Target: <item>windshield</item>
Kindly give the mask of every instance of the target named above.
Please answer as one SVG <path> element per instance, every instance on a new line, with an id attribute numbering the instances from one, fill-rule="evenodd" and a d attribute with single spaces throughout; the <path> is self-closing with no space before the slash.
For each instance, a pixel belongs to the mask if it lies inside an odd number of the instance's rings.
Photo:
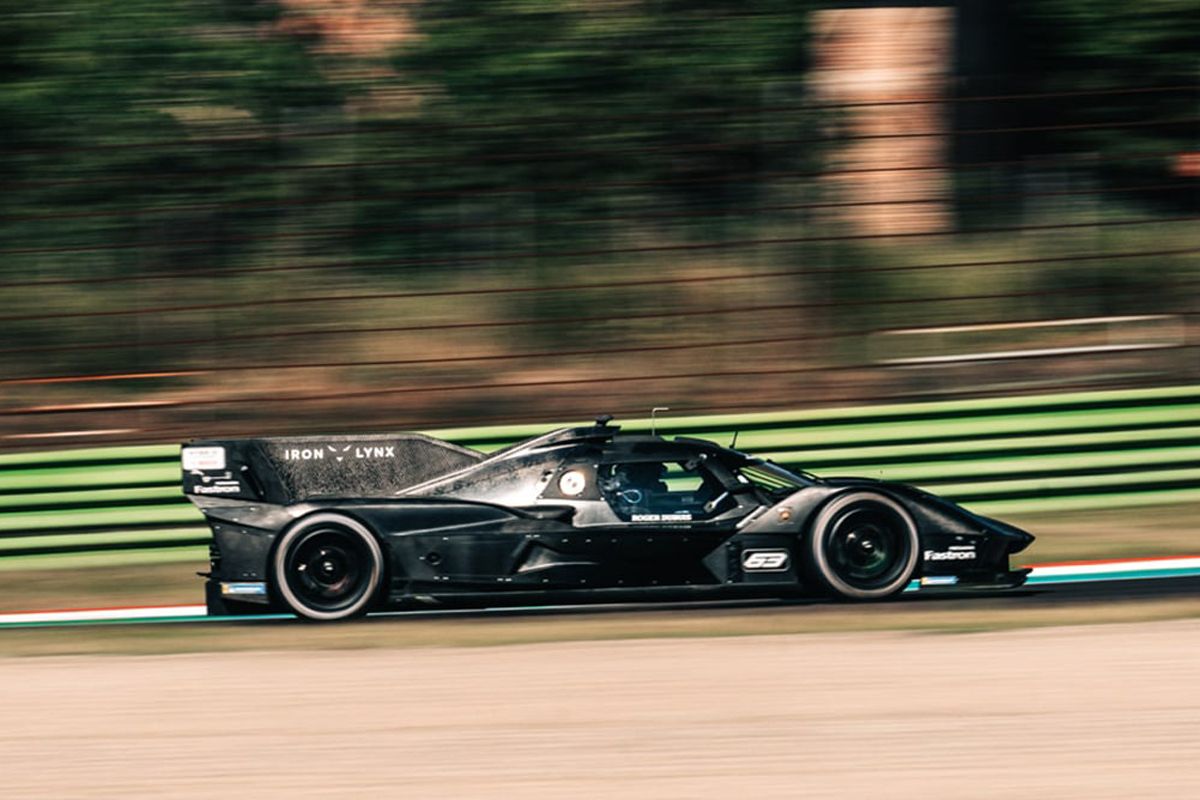
<path id="1" fill-rule="evenodd" d="M 812 476 L 788 470 L 772 462 L 755 460 L 740 466 L 737 471 L 741 478 L 771 493 L 782 492 L 789 492 L 814 484 L 816 479 Z"/>

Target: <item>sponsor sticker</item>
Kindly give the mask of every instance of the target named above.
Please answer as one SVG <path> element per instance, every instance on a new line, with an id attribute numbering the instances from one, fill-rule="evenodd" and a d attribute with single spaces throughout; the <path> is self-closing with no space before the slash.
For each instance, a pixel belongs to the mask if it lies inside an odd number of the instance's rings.
<path id="1" fill-rule="evenodd" d="M 267 592 L 266 584 L 261 582 L 249 582 L 231 583 L 221 582 L 221 594 L 227 596 L 231 595 L 254 596 L 265 596 Z"/>
<path id="2" fill-rule="evenodd" d="M 789 568 L 790 556 L 789 551 L 782 549 L 749 549 L 742 552 L 742 570 L 748 572 L 776 572 L 785 571 Z"/>
<path id="3" fill-rule="evenodd" d="M 232 483 L 224 482 L 211 485 L 198 484 L 192 487 L 191 493 L 201 495 L 224 494 L 237 494 L 241 492 L 241 487 L 240 483 L 234 482 Z"/>
<path id="4" fill-rule="evenodd" d="M 631 522 L 685 522 L 693 520 L 692 514 L 685 512 L 680 513 L 660 514 L 633 514 L 631 518 Z"/>
<path id="5" fill-rule="evenodd" d="M 283 460 L 290 461 L 334 460 L 341 462 L 348 458 L 357 460 L 372 459 L 395 458 L 395 446 L 381 445 L 364 445 L 338 446 L 331 445 L 297 448 L 288 448 L 283 451 Z"/>
<path id="6" fill-rule="evenodd" d="M 925 550 L 923 554 L 925 561 L 958 561 L 975 560 L 977 556 L 974 545 L 966 546 L 952 546 L 943 551 Z"/>
<path id="7" fill-rule="evenodd" d="M 204 447 L 186 447 L 182 449 L 182 467 L 186 470 L 224 470 L 226 466 L 226 457 L 225 448 L 218 446 L 208 446 Z"/>

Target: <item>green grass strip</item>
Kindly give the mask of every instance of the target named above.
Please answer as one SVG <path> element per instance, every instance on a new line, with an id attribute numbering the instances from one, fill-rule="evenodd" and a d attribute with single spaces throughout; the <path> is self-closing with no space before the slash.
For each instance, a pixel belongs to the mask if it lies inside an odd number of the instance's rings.
<path id="1" fill-rule="evenodd" d="M 26 469 L 0 470 L 0 491 L 40 491 L 66 487 L 83 488 L 89 486 L 127 484 L 170 484 L 178 486 L 181 480 L 180 466 L 177 461 L 166 464 L 98 465 Z"/>
<path id="2" fill-rule="evenodd" d="M 1112 409 L 1034 412 L 1026 415 L 866 423 L 857 419 L 850 424 L 807 429 L 798 421 L 790 427 L 766 431 L 747 431 L 738 435 L 737 446 L 740 450 L 831 447 L 872 446 L 893 442 L 898 444 L 916 439 L 931 438 L 972 440 L 981 437 L 1066 434 L 1073 431 L 1138 426 L 1142 427 L 1195 424 L 1200 418 L 1200 404 L 1141 409 Z M 727 445 L 732 441 L 734 429 L 706 433 L 703 437 Z"/>
<path id="3" fill-rule="evenodd" d="M 1090 475 L 1032 479 L 1003 480 L 978 483 L 941 484 L 928 487 L 932 492 L 950 497 L 1024 492 L 1028 493 L 1129 486 L 1131 490 L 1141 486 L 1152 490 L 1159 484 L 1192 481 L 1200 488 L 1200 469 L 1180 469 L 1176 470 L 1161 470 L 1124 474 Z"/>
<path id="4" fill-rule="evenodd" d="M 1033 434 L 1062 435 L 1072 429 L 1143 425 L 1166 425 L 1200 420 L 1200 404 L 1186 406 L 1150 409 L 1081 411 L 1014 417 L 894 423 L 850 426 L 816 430 L 799 428 L 762 432 L 748 432 L 737 440 L 739 448 L 751 452 L 791 450 L 798 448 L 809 451 L 850 449 L 856 442 L 870 443 L 880 453 L 885 452 L 877 442 L 890 440 L 903 441 L 932 435 L 961 438 L 964 442 L 900 446 L 923 448 L 912 453 L 965 452 L 971 448 L 985 449 L 989 442 L 978 437 L 999 435 L 1028 436 Z M 74 466 L 0 471 L 0 491 L 34 491 L 58 488 L 121 483 L 159 483 L 171 486 L 179 481 L 179 467 L 173 462 L 168 464 Z M 1075 436 L 1116 436 L 1112 441 L 1131 441 L 1146 433 L 1110 432 Z M 788 457 L 799 462 L 820 459 L 807 455 Z M 713 437 L 726 444 L 733 438 L 731 433 Z M 480 448 L 489 451 L 503 446 L 497 443 Z"/>
<path id="5" fill-rule="evenodd" d="M 1142 485 L 1145 491 L 1032 499 L 978 501 L 976 507 L 1003 510 L 1098 508 L 1193 500 L 1195 490 L 1155 490 L 1153 483 L 1196 479 L 1200 462 L 1200 425 L 1179 425 L 1200 420 L 1200 385 L 1146 389 L 745 414 L 665 417 L 657 421 L 660 432 L 700 434 L 724 443 L 743 425 L 778 426 L 777 430 L 748 430 L 739 437 L 738 448 L 766 453 L 777 460 L 822 472 L 822 460 L 839 463 L 831 472 L 921 483 L 953 481 L 933 489 L 946 494 L 1059 491 Z M 0 491 L 14 493 L 0 496 L 0 532 L 36 532 L 83 526 L 118 528 L 135 525 L 201 522 L 201 514 L 179 496 L 178 444 L 163 444 L 0 455 Z M 183 535 L 207 536 L 202 528 L 179 531 L 120 531 L 97 534 L 45 534 L 14 538 L 0 552 L 31 546 L 34 539 L 46 547 L 97 544 L 150 544 Z M 509 442 L 545 432 L 553 425 L 533 424 L 433 431 L 439 436 L 493 450 Z M 1047 479 L 1024 478 L 1028 472 L 1085 470 L 1142 468 L 1140 475 L 1064 476 Z M 1003 449 L 1069 448 L 1110 444 L 1121 449 L 1106 452 L 1005 455 Z M 2 513 L 6 507 L 96 502 L 100 508 Z M 1198 444 L 1155 448 L 1127 448 L 1149 437 L 1196 438 Z M 649 419 L 621 421 L 626 430 L 648 430 Z M 1074 409 L 1080 403 L 1119 403 L 1130 407 Z M 144 506 L 127 504 L 140 500 L 164 500 L 177 497 L 178 503 Z M 900 443 L 935 436 L 953 441 L 912 445 Z M 121 484 L 155 484 L 136 488 L 98 489 L 88 487 Z M 879 422 L 880 418 L 919 414 L 919 420 Z M 123 459 L 161 459 L 160 463 L 112 464 Z M 904 464 L 878 464 L 878 459 L 904 457 Z M 1138 408 L 1136 403 L 1178 401 L 1169 405 Z M 1142 431 L 1102 430 L 1134 425 L 1150 428 Z M 1001 480 L 973 481 L 971 477 L 1001 475 Z M 955 459 L 929 462 L 950 455 Z"/>
<path id="6" fill-rule="evenodd" d="M 187 563 L 194 565 L 194 569 L 201 569 L 208 564 L 208 551 L 205 545 L 162 548 L 119 550 L 97 552 L 15 556 L 0 558 L 0 572 L 15 571 L 61 569 L 73 569 L 103 566 L 123 566 L 140 564 Z M 185 572 L 193 567 L 182 568 Z"/>
<path id="7" fill-rule="evenodd" d="M 1010 450 L 1021 456 L 1021 451 L 1052 449 L 1114 447 L 1145 442 L 1159 437 L 1193 442 L 1200 447 L 1200 427 L 1188 427 L 1125 431 L 1092 432 L 1079 434 L 1023 435 L 910 445 L 847 446 L 832 448 L 787 450 L 786 457 L 796 463 L 816 463 L 854 459 L 868 464 L 872 459 L 905 457 L 919 460 L 921 456 L 940 457 Z"/>
<path id="8" fill-rule="evenodd" d="M 1075 431 L 1127 427 L 1180 426 L 1200 420 L 1200 403 L 1147 409 L 1102 409 L 1032 412 L 1023 415 L 886 422 L 852 419 L 833 425 L 809 427 L 800 419 L 789 420 L 787 426 L 769 430 L 750 430 L 738 433 L 736 444 L 739 450 L 752 451 L 768 449 L 817 448 L 842 448 L 880 446 L 936 436 L 943 439 L 957 439 L 964 442 L 983 441 L 982 437 L 1065 434 Z M 700 430 L 690 429 L 680 432 L 728 445 L 733 442 L 737 426 L 731 425 L 720 429 Z M 519 439 L 514 436 L 511 440 L 499 441 L 460 439 L 456 441 L 484 452 L 491 452 Z M 627 430 L 633 426 L 621 426 Z"/>
<path id="9" fill-rule="evenodd" d="M 993 500 L 974 501 L 964 504 L 969 510 L 991 515 L 1022 513 L 1059 512 L 1111 509 L 1200 502 L 1200 488 L 1190 489 L 1177 489 L 1124 493 L 1031 499 Z M 1196 542 L 1200 545 L 1200 533 Z"/>
<path id="10" fill-rule="evenodd" d="M 71 510 L 53 510 L 0 515 L 0 531 L 28 532 L 78 526 L 107 527 L 141 524 L 158 524 L 178 522 L 202 522 L 203 518 L 199 510 L 187 502 L 180 505 Z"/>
<path id="11" fill-rule="evenodd" d="M 179 445 L 171 444 L 154 444 L 111 447 L 85 448 L 51 451 L 39 451 L 4 454 L 0 455 L 0 467 L 52 461 L 63 463 L 79 462 L 109 461 L 160 458 L 166 460 L 179 458 Z"/>
<path id="12" fill-rule="evenodd" d="M 30 536 L 17 536 L 0 538 L 0 556 L 12 551 L 39 548 L 61 548 L 72 547 L 83 548 L 103 546 L 115 547 L 119 545 L 142 546 L 165 542 L 187 540 L 206 545 L 212 534 L 207 527 L 190 528 L 143 530 L 121 530 L 108 532 L 61 534 L 42 534 Z"/>
<path id="13" fill-rule="evenodd" d="M 1107 428 L 1163 426 L 1163 430 L 1200 419 L 1200 404 L 1148 409 L 1112 409 L 1033 413 L 1016 416 L 894 422 L 868 422 L 853 420 L 835 426 L 805 427 L 796 419 L 791 426 L 771 430 L 747 431 L 738 434 L 736 444 L 739 450 L 750 452 L 803 448 L 823 448 L 839 450 L 873 447 L 907 446 L 950 449 L 959 443 L 967 444 L 978 442 L 982 448 L 989 439 L 1035 435 L 1067 435 L 1070 431 L 1102 429 L 1094 435 L 1132 433 L 1127 431 L 1102 431 Z M 726 445 L 732 444 L 737 428 L 732 426 L 727 429 L 685 432 Z M 511 441 L 478 441 L 460 438 L 457 442 L 489 454 L 505 446 Z M 960 442 L 948 441 L 923 445 L 904 445 L 905 441 L 934 437 Z M 1136 434 L 1146 436 L 1145 430 Z"/>
<path id="14" fill-rule="evenodd" d="M 17 506 L 40 505 L 62 505 L 76 503 L 95 503 L 116 504 L 139 500 L 175 500 L 186 502 L 180 486 L 177 482 L 171 485 L 151 487 L 89 490 L 0 495 L 0 510 Z"/>
<path id="15" fill-rule="evenodd" d="M 906 414 L 933 416 L 971 412 L 987 413 L 1012 409 L 1022 409 L 1035 414 L 1062 406 L 1083 403 L 1118 403 L 1132 405 L 1142 402 L 1200 397 L 1200 386 L 1187 385 L 1144 389 L 1062 393 L 1024 396 L 884 405 L 877 405 L 725 415 L 662 416 L 658 421 L 658 428 L 665 432 L 684 432 L 705 429 L 730 432 L 745 424 L 806 424 L 845 421 L 868 422 L 879 417 Z M 149 458 L 172 461 L 178 456 L 179 444 L 156 444 L 0 454 L 0 468 L 52 461 L 62 464 Z M 591 420 L 578 420 L 572 423 L 542 423 L 438 429 L 429 432 L 433 435 L 456 441 L 520 440 L 566 424 L 587 424 Z M 648 430 L 652 422 L 647 418 L 618 421 L 629 430 Z"/>
<path id="16" fill-rule="evenodd" d="M 791 453 L 766 454 L 778 463 L 794 465 L 819 474 L 856 475 L 863 477 L 908 481 L 943 480 L 993 474 L 1018 476 L 1029 472 L 1151 467 L 1168 464 L 1193 465 L 1200 462 L 1200 446 L 1192 446 L 1077 454 L 1073 453 L 1015 457 L 995 457 L 937 462 L 916 462 L 901 464 L 881 464 L 868 462 L 840 464 L 827 470 L 818 463 L 796 461 Z"/>

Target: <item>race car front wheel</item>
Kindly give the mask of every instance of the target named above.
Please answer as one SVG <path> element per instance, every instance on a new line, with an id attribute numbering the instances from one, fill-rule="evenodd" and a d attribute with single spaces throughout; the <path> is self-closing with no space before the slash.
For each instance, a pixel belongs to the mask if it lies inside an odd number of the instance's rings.
<path id="1" fill-rule="evenodd" d="M 341 620 L 366 613 L 379 593 L 384 573 L 382 552 L 379 543 L 370 531 L 359 522 L 339 514 L 319 513 L 305 519 L 284 534 L 277 547 L 273 561 L 273 583 L 284 602 L 298 616 L 321 621 Z"/>
<path id="2" fill-rule="evenodd" d="M 806 571 L 813 582 L 831 596 L 849 600 L 866 600 L 881 599 L 902 591 L 914 575 L 919 557 L 919 543 L 916 525 L 908 511 L 894 499 L 881 493 L 870 491 L 854 491 L 834 497 L 817 514 L 806 540 L 804 550 Z"/>

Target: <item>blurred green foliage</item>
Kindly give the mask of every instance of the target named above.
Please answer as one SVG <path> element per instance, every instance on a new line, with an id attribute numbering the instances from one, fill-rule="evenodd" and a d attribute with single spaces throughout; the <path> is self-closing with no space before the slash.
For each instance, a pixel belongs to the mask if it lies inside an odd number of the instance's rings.
<path id="1" fill-rule="evenodd" d="M 718 209 L 753 198 L 760 170 L 787 164 L 816 166 L 808 146 L 778 143 L 761 135 L 772 105 L 802 102 L 800 89 L 807 67 L 807 21 L 813 4 L 775 0 L 763 2 L 548 3 L 535 0 L 481 4 L 464 0 L 422 4 L 417 23 L 424 36 L 397 56 L 397 69 L 427 91 L 420 110 L 423 122 L 447 132 L 426 143 L 454 171 L 460 185 L 486 187 L 548 187 L 536 210 L 553 218 L 607 206 L 614 200 L 666 201 Z M 791 111 L 787 124 L 774 127 L 772 134 L 794 140 L 815 134 L 809 118 Z"/>
<path id="2" fill-rule="evenodd" d="M 938 239 L 853 239 L 854 226 L 827 208 L 832 192 L 820 175 L 839 146 L 830 123 L 840 112 L 813 107 L 811 14 L 834 5 L 806 0 L 428 0 L 418 3 L 216 0 L 66 0 L 43 6 L 0 0 L 0 286 L 5 302 L 3 370 L 10 374 L 164 369 L 227 363 L 505 353 L 567 339 L 573 346 L 671 343 L 811 331 L 846 334 L 840 343 L 787 353 L 789 363 L 852 363 L 869 355 L 866 331 L 890 325 L 1157 308 L 1179 295 L 1174 281 L 1195 273 L 1191 254 L 1107 264 L 1034 264 L 1038 257 L 1193 245 L 1183 226 L 1099 229 L 1106 219 L 1175 214 L 1196 205 L 1196 185 L 1171 176 L 1174 153 L 1198 150 L 1195 90 L 953 104 L 952 129 L 997 128 L 995 135 L 954 137 L 958 164 L 1006 160 L 1010 168 L 945 171 L 958 186 L 959 229 Z M 956 96 L 1092 91 L 1131 86 L 1196 86 L 1200 22 L 1194 1 L 1020 0 L 958 4 Z M 648 291 L 639 286 L 599 293 L 506 291 L 666 275 L 697 276 L 773 269 L 794 273 L 775 282 L 704 282 Z M 408 368 L 402 374 L 337 372 L 337 384 L 492 380 L 506 361 Z M 323 296 L 481 288 L 497 289 L 492 297 L 444 297 L 410 305 L 316 303 Z M 879 265 L 1025 258 L 1021 269 L 883 274 Z M 1067 233 L 977 236 L 973 230 L 1058 221 L 1082 223 Z M 706 308 L 792 303 L 773 318 L 705 316 Z M 69 384 L 61 392 L 151 393 L 156 383 Z M 983 305 L 923 303 L 979 286 L 1002 298 Z M 645 373 L 660 368 L 659 356 L 622 356 L 600 365 Z M 457 339 L 450 329 L 512 318 L 523 323 Z M 894 202 L 863 184 L 862 196 L 831 198 L 849 205 Z M 678 308 L 696 315 L 691 329 L 648 313 Z M 1171 181 L 1176 188 L 1105 196 L 1103 192 Z M 742 350 L 722 363 L 735 366 L 772 355 Z M 354 323 L 363 336 L 312 338 Z M 571 320 L 605 313 L 614 317 L 567 331 Z M 403 22 L 385 35 L 370 10 Z M 715 369 L 718 355 L 680 354 Z M 1146 150 L 1160 154 L 1144 162 L 1121 159 Z M 473 414 L 475 399 L 463 395 L 461 417 Z M 220 389 L 241 388 L 250 378 L 239 374 Z M 27 389 L 31 403 L 57 389 Z M 602 373 L 591 361 L 567 366 Z"/>
<path id="3" fill-rule="evenodd" d="M 675 237 L 709 239 L 753 232 L 765 221 L 727 214 L 773 198 L 772 173 L 815 169 L 820 162 L 818 115 L 800 110 L 810 63 L 808 21 L 818 2 L 712 0 L 580 3 L 576 2 L 445 0 L 409 5 L 416 33 L 394 44 L 364 81 L 364 56 L 323 51 L 319 28 L 280 25 L 281 18 L 306 14 L 306 6 L 236 0 L 175 0 L 161 3 L 64 0 L 44 9 L 0 0 L 0 124 L 5 132 L 0 234 L 7 248 L 40 251 L 2 260 L 3 273 L 123 274 L 131 270 L 178 270 L 330 255 L 360 261 L 417 262 L 516 250 L 537 255 L 577 245 L 583 228 L 589 241 L 610 245 L 642 222 L 653 232 L 656 212 L 675 218 L 699 211 L 696 224 L 672 226 Z M 1134 84 L 1195 85 L 1200 16 L 1194 3 L 1162 0 L 1130 5 L 1109 0 L 1021 0 L 1009 9 L 1003 76 L 992 71 L 988 89 L 1006 81 L 1011 91 L 1084 90 Z M 1007 117 L 976 114 L 985 121 L 1047 125 L 1115 124 L 1114 128 L 994 136 L 997 148 L 1027 154 L 1197 148 L 1194 92 L 1089 97 L 1005 105 Z M 409 96 L 400 110 L 370 100 L 381 86 Z M 1128 126 L 1174 118 L 1179 125 Z M 1187 204 L 1195 192 L 1168 196 Z M 69 255 L 72 245 L 97 249 Z"/>
<path id="4" fill-rule="evenodd" d="M 421 99 L 413 127 L 397 145 L 426 159 L 406 174 L 416 186 L 437 189 L 397 203 L 360 205 L 366 228 L 374 230 L 394 215 L 421 225 L 423 242 L 435 255 L 524 252 L 522 273 L 532 282 L 560 281 L 571 265 L 603 264 L 603 273 L 623 272 L 622 258 L 602 251 L 675 242 L 713 242 L 762 232 L 771 215 L 746 213 L 772 198 L 772 173 L 819 167 L 815 114 L 799 112 L 808 62 L 808 20 L 813 4 L 791 0 L 558 3 L 524 0 L 489 3 L 453 0 L 419 5 L 416 22 L 421 37 L 399 51 L 393 63 L 403 79 L 415 83 Z M 563 312 L 584 313 L 590 298 L 573 305 L 568 297 L 529 296 L 514 307 L 521 316 Z M 384 230 L 370 235 L 372 252 L 396 252 L 411 234 Z M 369 196 L 386 193 L 387 174 L 363 175 L 359 184 Z"/>
<path id="5" fill-rule="evenodd" d="M 277 148 L 269 133 L 301 110 L 337 108 L 345 92 L 325 78 L 301 40 L 284 35 L 266 35 L 278 7 L 268 4 L 221 0 L 107 3 L 99 0 L 62 0 L 43 10 L 11 0 L 2 0 L 0 20 L 0 123 L 6 139 L 4 210 L 20 216 L 2 229 L 7 243 L 36 239 L 44 231 L 36 212 L 64 215 L 51 221 L 56 242 L 84 241 L 89 232 L 116 242 L 133 236 L 169 247 L 181 230 L 201 229 L 217 218 L 232 222 L 219 208 L 178 215 L 160 224 L 142 220 L 136 229 L 113 224 L 102 229 L 71 212 L 123 210 L 132 215 L 177 200 L 223 204 L 263 195 L 265 181 L 251 170 Z M 236 126 L 241 139 L 220 140 L 225 128 Z M 155 268 L 179 263 L 174 257 L 156 260 Z"/>
<path id="6" fill-rule="evenodd" d="M 1078 153 L 1081 167 L 1089 168 L 1109 186 L 1131 187 L 1162 182 L 1174 173 L 1178 154 L 1200 150 L 1200 5 L 1190 0 L 1147 0 L 1133 4 L 1119 0 L 1016 0 L 1010 3 L 985 3 L 994 13 L 977 20 L 993 54 L 986 66 L 968 78 L 966 94 L 1013 94 L 1044 95 L 1014 102 L 975 104 L 969 109 L 979 127 L 1013 128 L 986 141 L 987 151 L 972 156 L 1043 158 Z M 1200 191 L 1187 186 L 1175 191 L 1140 192 L 1140 200 L 1174 208 L 1200 206 Z"/>

